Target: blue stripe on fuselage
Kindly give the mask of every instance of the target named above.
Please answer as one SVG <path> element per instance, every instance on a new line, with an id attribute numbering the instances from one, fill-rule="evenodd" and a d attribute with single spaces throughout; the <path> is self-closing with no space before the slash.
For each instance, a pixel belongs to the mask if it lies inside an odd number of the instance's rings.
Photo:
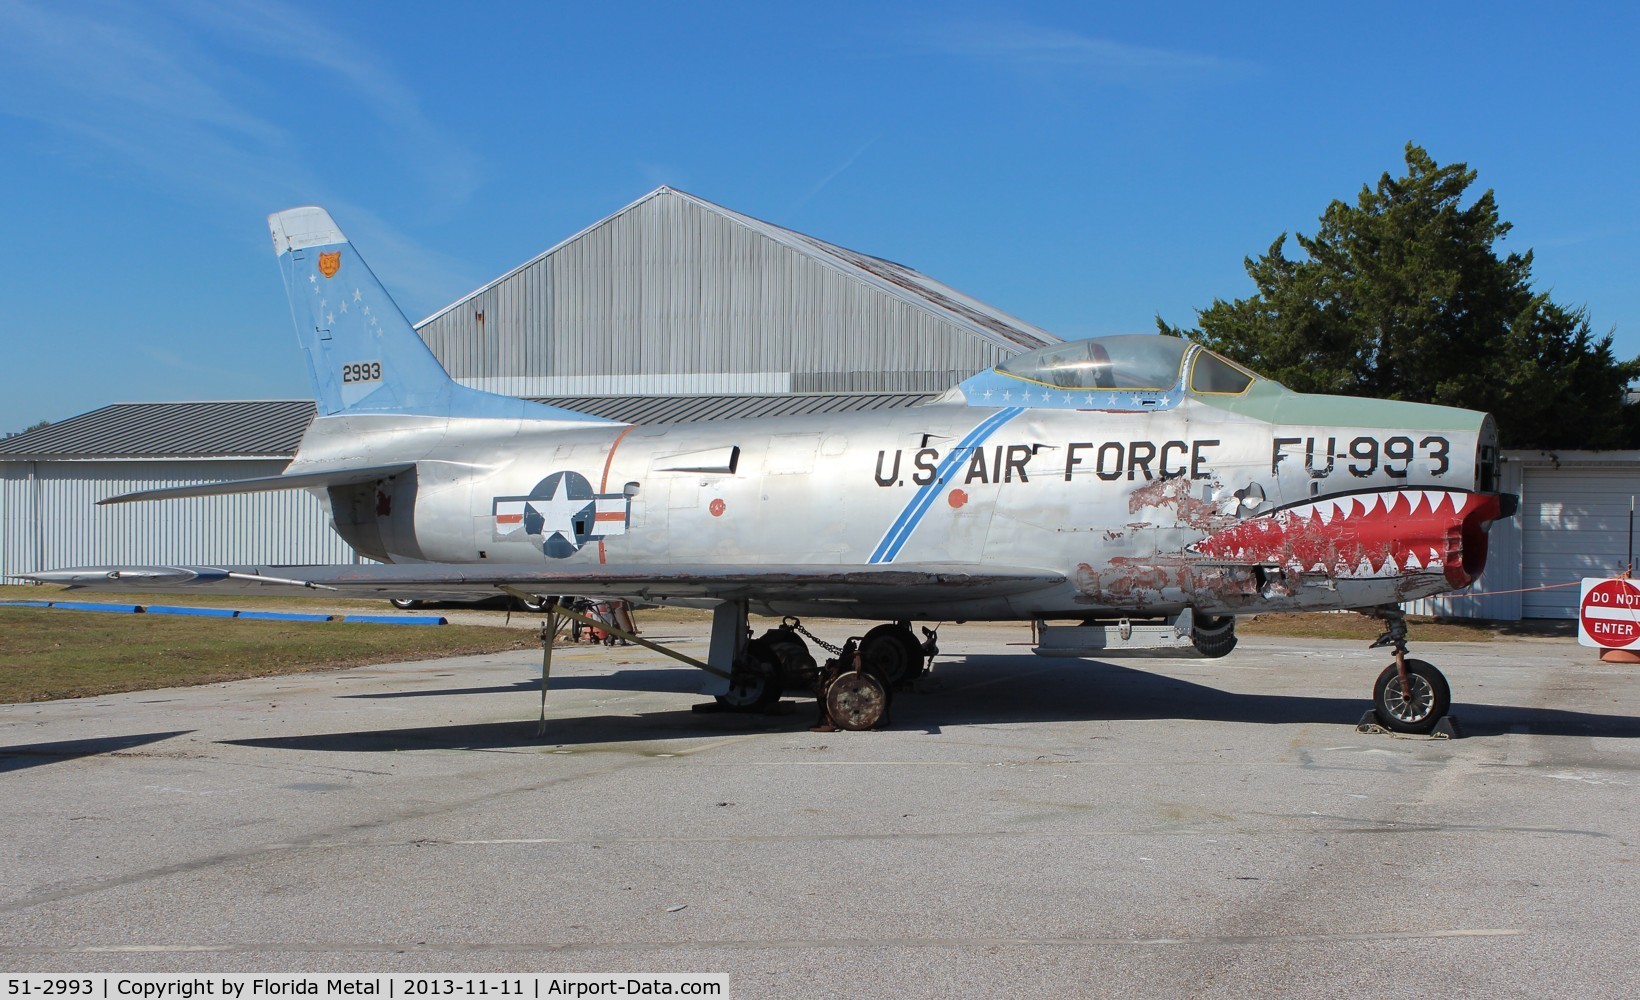
<path id="1" fill-rule="evenodd" d="M 1021 407 L 1010 407 L 998 411 L 980 423 L 962 439 L 940 464 L 931 480 L 920 487 L 890 527 L 869 559 L 869 563 L 891 562 L 899 553 L 931 505 L 935 497 L 958 466 L 995 431 L 1025 409 Z"/>

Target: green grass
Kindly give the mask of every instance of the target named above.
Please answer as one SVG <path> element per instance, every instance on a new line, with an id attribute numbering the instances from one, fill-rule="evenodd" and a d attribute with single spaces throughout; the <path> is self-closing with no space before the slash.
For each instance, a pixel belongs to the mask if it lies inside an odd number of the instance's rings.
<path id="1" fill-rule="evenodd" d="M 1303 638 L 1358 639 L 1370 642 L 1386 631 L 1382 620 L 1351 612 L 1347 613 L 1289 613 L 1261 614 L 1251 618 L 1238 619 L 1236 630 L 1238 635 L 1260 635 Z M 1496 637 L 1497 627 L 1485 622 L 1453 621 L 1439 622 L 1429 617 L 1407 616 L 1410 639 L 1415 643 L 1449 641 L 1490 641 Z"/>
<path id="2" fill-rule="evenodd" d="M 104 592 L 38 585 L 0 586 L 0 601 L 62 601 L 195 607 L 199 606 L 238 609 L 322 613 L 386 613 L 392 610 L 385 600 L 332 597 L 323 593 L 302 591 L 292 588 L 289 596 L 272 590 L 268 595 L 243 596 L 214 594 L 206 592 L 180 594 L 138 593 L 112 590 Z"/>
<path id="3" fill-rule="evenodd" d="M 81 612 L 53 609 L 0 608 L 0 703 L 16 703 L 166 687 L 214 683 L 244 678 L 539 647 L 537 638 L 528 630 L 456 625 L 430 627 L 368 624 L 271 622 L 213 618 Z"/>
<path id="4" fill-rule="evenodd" d="M 0 585 L 0 601 L 56 601 L 220 608 L 289 612 L 387 614 L 399 613 L 383 598 L 362 599 L 336 596 L 327 592 L 270 589 L 269 593 L 247 596 L 213 594 L 207 591 L 179 594 L 73 590 L 58 586 L 28 585 Z M 442 602 L 415 609 L 415 614 L 437 614 L 443 612 L 469 612 L 490 613 L 500 620 L 508 616 L 506 607 L 464 602 Z M 686 608 L 648 608 L 639 613 L 642 621 L 673 622 L 705 621 L 711 612 Z M 514 610 L 511 615 L 514 622 L 538 619 L 545 616 Z"/>

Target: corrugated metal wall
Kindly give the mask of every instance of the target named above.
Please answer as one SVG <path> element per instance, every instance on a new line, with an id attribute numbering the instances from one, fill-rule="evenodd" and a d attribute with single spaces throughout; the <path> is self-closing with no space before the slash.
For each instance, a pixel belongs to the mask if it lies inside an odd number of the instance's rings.
<path id="1" fill-rule="evenodd" d="M 663 196 L 646 199 L 429 321 L 419 331 L 452 376 L 478 387 L 524 395 L 779 392 L 936 392 L 1003 359 L 1009 351 L 843 270 L 832 267 L 683 197 Z"/>
<path id="2" fill-rule="evenodd" d="M 113 563 L 250 563 L 295 564 L 352 563 L 356 553 L 335 535 L 319 502 L 303 490 L 98 507 L 96 500 L 136 490 L 279 474 L 284 461 L 204 461 L 150 462 L 0 462 L 0 574 Z"/>
<path id="3" fill-rule="evenodd" d="M 1522 595 L 1522 617 L 1572 619 L 1578 614 L 1581 578 L 1613 576 L 1628 564 L 1628 530 L 1631 499 L 1640 493 L 1640 469 L 1631 466 L 1586 468 L 1528 467 L 1525 471 L 1521 510 L 1518 516 L 1523 532 L 1523 587 L 1532 588 Z"/>

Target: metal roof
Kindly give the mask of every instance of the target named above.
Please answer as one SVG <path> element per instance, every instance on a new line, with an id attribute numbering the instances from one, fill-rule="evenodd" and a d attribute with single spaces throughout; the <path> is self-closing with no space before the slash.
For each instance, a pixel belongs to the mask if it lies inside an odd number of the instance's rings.
<path id="1" fill-rule="evenodd" d="M 862 280 L 1005 349 L 1011 354 L 1061 342 L 1060 337 L 966 295 L 907 266 L 848 249 L 748 216 L 663 184 L 607 218 L 575 234 L 418 322 L 418 330 L 540 263 L 589 234 L 657 199 L 674 198 L 736 223 L 849 276 Z"/>
<path id="2" fill-rule="evenodd" d="M 711 420 L 761 418 L 803 414 L 892 409 L 915 405 L 936 398 L 937 394 L 921 393 L 858 393 L 843 394 L 702 395 L 698 396 L 597 396 L 544 398 L 539 401 L 593 415 L 635 424 L 688 423 Z"/>
<path id="3" fill-rule="evenodd" d="M 190 458 L 262 458 L 291 456 L 316 409 L 312 400 L 253 400 L 188 402 L 116 403 L 8 438 L 0 439 L 0 460 L 56 459 L 61 460 Z"/>
<path id="4" fill-rule="evenodd" d="M 136 459 L 287 458 L 293 455 L 316 410 L 313 402 L 307 400 L 117 403 L 0 441 L 0 461 L 54 460 L 73 461 Z M 713 420 L 900 408 L 931 400 L 935 393 L 861 393 L 688 396 L 607 396 L 542 398 L 541 402 L 628 423 L 684 423 Z"/>

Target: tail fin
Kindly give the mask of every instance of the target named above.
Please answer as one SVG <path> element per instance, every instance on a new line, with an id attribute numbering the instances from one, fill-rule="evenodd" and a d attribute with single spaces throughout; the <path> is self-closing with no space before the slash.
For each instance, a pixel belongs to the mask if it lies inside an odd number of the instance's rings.
<path id="1" fill-rule="evenodd" d="M 299 207 L 269 215 L 269 225 L 321 415 L 354 412 L 408 413 L 441 416 L 480 416 L 608 422 L 584 414 L 472 389 L 453 381 L 325 210 L 318 207 Z"/>

